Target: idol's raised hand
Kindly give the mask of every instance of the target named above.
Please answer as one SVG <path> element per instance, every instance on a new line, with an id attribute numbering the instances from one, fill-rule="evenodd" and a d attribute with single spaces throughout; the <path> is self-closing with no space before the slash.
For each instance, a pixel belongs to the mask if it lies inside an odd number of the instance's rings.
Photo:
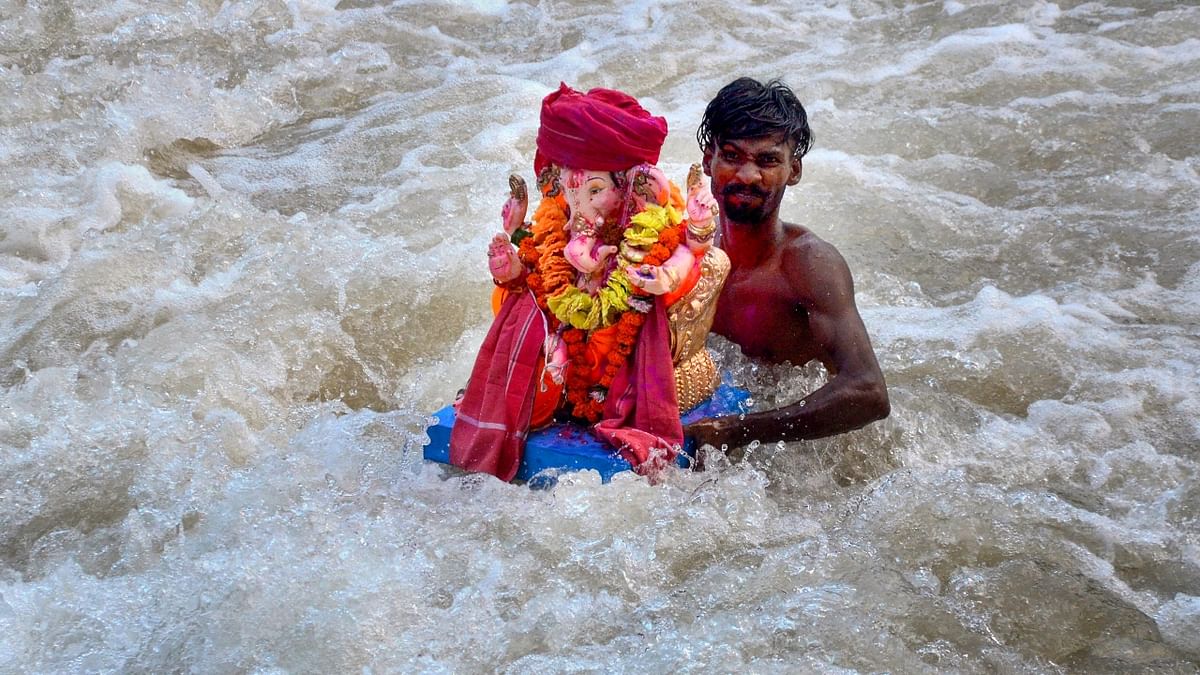
<path id="1" fill-rule="evenodd" d="M 524 225 L 528 206 L 528 193 L 525 181 L 519 176 L 514 174 L 509 177 L 510 196 L 503 206 L 501 215 L 503 223 L 503 230 L 510 236 Z"/>
<path id="2" fill-rule="evenodd" d="M 517 255 L 515 247 L 511 243 L 507 234 L 498 233 L 494 236 L 489 245 L 488 252 L 488 259 L 489 269 L 495 281 L 502 284 L 514 280 L 521 274 L 522 266 Z"/>
<path id="3" fill-rule="evenodd" d="M 718 214 L 718 205 L 709 187 L 703 179 L 703 175 L 699 164 L 693 164 L 690 169 L 687 180 L 687 194 L 686 207 L 688 218 L 693 228 L 702 229 Z"/>

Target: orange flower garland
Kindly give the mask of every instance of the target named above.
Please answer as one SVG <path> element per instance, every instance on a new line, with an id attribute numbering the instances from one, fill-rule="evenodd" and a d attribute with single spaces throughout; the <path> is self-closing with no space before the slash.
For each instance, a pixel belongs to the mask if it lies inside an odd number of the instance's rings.
<path id="1" fill-rule="evenodd" d="M 519 252 L 520 259 L 531 267 L 530 289 L 535 292 L 539 306 L 547 312 L 546 300 L 565 285 L 573 283 L 576 271 L 562 253 L 568 242 L 565 198 L 561 194 L 554 196 L 544 195 L 533 217 L 532 236 L 522 240 Z"/>
<path id="2" fill-rule="evenodd" d="M 565 398 L 571 415 L 594 424 L 603 414 L 604 399 L 616 375 L 627 362 L 636 343 L 646 316 L 638 311 L 625 311 L 614 325 L 593 333 L 616 334 L 615 344 L 606 350 L 600 346 L 604 341 L 582 329 L 568 328 L 562 333 L 568 355 L 565 384 Z M 538 305 L 547 315 L 553 331 L 558 328 L 559 321 L 548 309 L 547 300 L 574 282 L 576 271 L 562 253 L 568 243 L 565 199 L 561 194 L 550 196 L 551 184 L 543 187 L 543 197 L 533 217 L 532 234 L 521 240 L 518 249 L 518 258 L 530 271 L 524 280 L 534 295 Z M 643 260 L 643 264 L 659 266 L 666 262 L 683 240 L 683 225 L 664 229 Z M 590 364 L 588 357 L 589 351 L 599 352 L 600 363 Z M 672 201 L 679 201 L 677 190 L 672 184 Z M 637 294 L 646 302 L 654 301 L 652 296 Z M 595 368 L 600 370 L 599 380 L 593 380 Z"/>
<path id="3" fill-rule="evenodd" d="M 600 390 L 606 395 L 616 375 L 632 353 L 645 318 L 643 313 L 635 311 L 626 311 L 614 326 L 617 334 L 616 345 L 602 356 L 603 370 L 599 380 L 594 383 L 589 378 L 591 367 L 587 360 L 588 352 L 588 337 L 582 329 L 568 328 L 562 336 L 568 347 L 569 366 L 567 372 L 565 396 L 574 416 L 592 423 L 598 422 L 603 412 L 604 402 L 603 398 L 591 396 L 593 391 Z M 658 242 L 653 246 L 642 263 L 659 267 L 669 258 L 682 240 L 682 227 L 672 227 L 663 231 Z"/>

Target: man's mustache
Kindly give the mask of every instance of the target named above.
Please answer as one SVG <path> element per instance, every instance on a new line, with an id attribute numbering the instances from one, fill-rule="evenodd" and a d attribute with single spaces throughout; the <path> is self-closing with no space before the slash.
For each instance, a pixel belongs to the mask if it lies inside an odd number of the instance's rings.
<path id="1" fill-rule="evenodd" d="M 728 185 L 722 191 L 722 195 L 726 197 L 737 195 L 751 196 L 765 199 L 768 195 L 767 191 L 753 186 L 745 185 Z"/>

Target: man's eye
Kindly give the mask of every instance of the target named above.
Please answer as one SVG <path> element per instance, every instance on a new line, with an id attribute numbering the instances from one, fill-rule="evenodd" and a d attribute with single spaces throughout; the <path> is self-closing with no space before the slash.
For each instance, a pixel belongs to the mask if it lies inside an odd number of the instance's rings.
<path id="1" fill-rule="evenodd" d="M 775 166 L 779 164 L 780 160 L 775 157 L 763 157 L 765 158 L 760 158 L 758 163 L 762 166 Z"/>
<path id="2" fill-rule="evenodd" d="M 736 153 L 728 152 L 723 152 L 721 158 L 725 161 L 733 162 L 737 160 L 737 156 Z"/>

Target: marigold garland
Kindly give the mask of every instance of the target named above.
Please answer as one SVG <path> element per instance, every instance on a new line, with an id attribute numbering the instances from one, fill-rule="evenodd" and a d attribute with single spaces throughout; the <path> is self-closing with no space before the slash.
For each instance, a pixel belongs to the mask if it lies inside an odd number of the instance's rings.
<path id="1" fill-rule="evenodd" d="M 575 277 L 575 270 L 562 253 L 568 242 L 566 226 L 567 222 L 565 198 L 561 195 L 552 197 L 544 196 L 534 216 L 532 247 L 538 257 L 533 271 L 540 277 L 538 281 L 544 292 L 538 297 L 538 305 L 547 310 L 546 299 L 554 294 L 562 287 L 572 285 Z"/>
<path id="2" fill-rule="evenodd" d="M 548 294 L 547 306 L 560 321 L 577 329 L 591 330 L 612 325 L 631 308 L 629 300 L 635 288 L 625 271 L 625 266 L 637 264 L 619 253 L 617 265 L 609 274 L 605 284 L 592 295 L 570 283 L 555 291 Z M 637 249 L 651 248 L 648 256 L 642 259 L 641 264 L 662 265 L 650 261 L 650 257 L 661 258 L 663 263 L 675 248 L 659 241 L 663 232 L 673 229 L 682 222 L 681 215 L 670 206 L 649 205 L 630 219 L 630 225 L 624 230 L 623 242 Z"/>
<path id="3" fill-rule="evenodd" d="M 642 298 L 647 306 L 653 300 L 633 287 L 623 267 L 635 263 L 621 254 L 603 287 L 593 297 L 575 286 L 576 270 L 562 254 L 568 242 L 566 208 L 564 196 L 544 194 L 533 218 L 532 234 L 519 242 L 518 257 L 530 269 L 525 280 L 541 308 L 549 313 L 554 323 L 569 326 L 562 333 L 568 355 L 564 395 L 572 416 L 595 424 L 602 416 L 605 398 L 613 380 L 632 353 L 646 316 L 640 311 L 632 311 L 631 299 Z M 638 264 L 660 266 L 666 262 L 683 240 L 680 213 L 672 206 L 651 205 L 633 216 L 623 235 L 624 242 L 648 253 Z M 615 345 L 601 356 L 601 376 L 593 382 L 588 356 L 592 331 L 614 326 L 617 337 Z"/>
<path id="4" fill-rule="evenodd" d="M 590 365 L 587 361 L 587 332 L 576 327 L 565 331 L 563 337 L 568 345 L 569 364 L 565 395 L 574 416 L 592 423 L 598 422 L 603 413 L 604 399 L 616 375 L 627 362 L 635 346 L 646 315 L 637 311 L 625 311 L 616 322 L 617 341 L 615 346 L 602 357 L 605 362 L 601 376 L 594 384 L 589 379 Z M 666 262 L 682 239 L 681 229 L 677 227 L 670 227 L 663 230 L 658 241 L 643 260 L 644 265 L 659 266 Z"/>

